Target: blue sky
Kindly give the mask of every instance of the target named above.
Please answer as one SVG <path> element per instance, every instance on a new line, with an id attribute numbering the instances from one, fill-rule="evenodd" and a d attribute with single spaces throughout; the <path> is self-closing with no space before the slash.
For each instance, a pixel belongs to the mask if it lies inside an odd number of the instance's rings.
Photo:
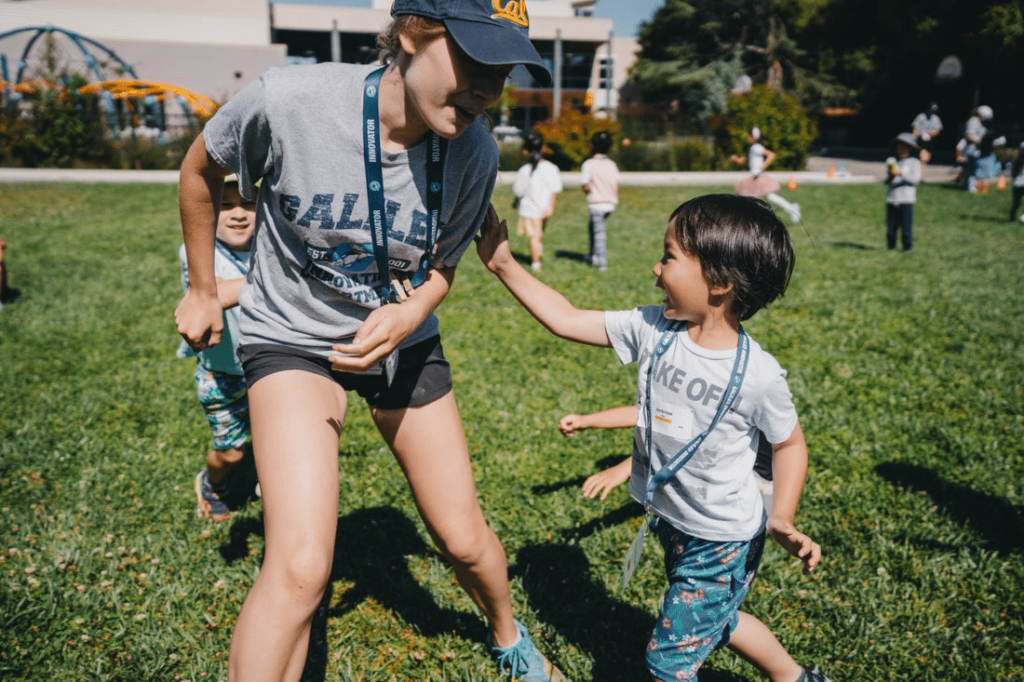
<path id="1" fill-rule="evenodd" d="M 614 35 L 618 37 L 626 37 L 635 36 L 640 23 L 651 18 L 655 11 L 662 6 L 664 0 L 597 0 L 594 10 L 594 16 L 602 18 L 612 19 L 614 23 Z M 354 7 L 371 7 L 371 0 L 273 0 L 271 1 L 291 4 L 336 5 Z"/>

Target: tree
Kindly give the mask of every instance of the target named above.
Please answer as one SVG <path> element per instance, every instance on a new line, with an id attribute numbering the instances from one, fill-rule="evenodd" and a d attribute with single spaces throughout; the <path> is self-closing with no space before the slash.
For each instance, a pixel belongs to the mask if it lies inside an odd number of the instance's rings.
<path id="1" fill-rule="evenodd" d="M 703 130 L 714 115 L 725 111 L 727 94 L 738 76 L 745 73 L 755 83 L 767 83 L 770 68 L 778 61 L 782 72 L 781 88 L 798 99 L 806 112 L 817 117 L 828 107 L 849 107 L 859 111 L 853 142 L 877 145 L 905 128 L 928 101 L 938 101 L 947 125 L 941 143 L 951 149 L 972 105 L 983 102 L 995 108 L 997 125 L 1024 119 L 1024 102 L 1011 78 L 1024 69 L 1024 10 L 1019 0 L 726 0 L 668 0 L 640 32 L 641 54 L 630 76 L 647 102 L 660 103 L 668 111 L 675 102 L 679 115 L 689 126 Z M 964 65 L 964 76 L 954 83 L 936 80 L 937 64 L 948 55 L 957 55 Z"/>
<path id="2" fill-rule="evenodd" d="M 804 51 L 790 35 L 789 24 L 802 26 L 810 23 L 823 0 L 667 0 L 650 21 L 642 25 L 639 38 L 641 52 L 631 74 L 645 99 L 651 102 L 674 103 L 684 123 L 702 130 L 711 116 L 725 111 L 726 99 L 738 77 L 747 75 L 755 82 L 766 83 L 772 70 L 781 69 L 781 87 L 799 92 L 813 92 L 818 99 L 825 94 L 839 100 L 847 93 L 828 76 L 806 68 Z"/>

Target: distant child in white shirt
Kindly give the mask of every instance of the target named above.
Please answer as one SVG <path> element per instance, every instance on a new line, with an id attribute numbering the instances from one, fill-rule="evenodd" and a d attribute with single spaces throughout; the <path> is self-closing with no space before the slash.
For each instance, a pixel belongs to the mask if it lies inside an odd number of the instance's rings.
<path id="1" fill-rule="evenodd" d="M 887 175 L 885 181 L 889 186 L 886 197 L 887 246 L 890 251 L 895 250 L 897 230 L 900 230 L 902 250 L 909 253 L 912 248 L 912 233 L 914 206 L 916 202 L 916 187 L 922 176 L 921 164 L 917 156 L 919 149 L 913 134 L 904 132 L 899 134 L 893 141 L 894 155 L 887 160 Z"/>
<path id="2" fill-rule="evenodd" d="M 524 140 L 522 152 L 530 160 L 519 169 L 513 187 L 520 216 L 519 227 L 520 235 L 524 232 L 528 236 L 532 268 L 540 271 L 543 254 L 543 235 L 546 229 L 547 220 L 553 215 L 557 194 L 564 190 L 559 169 L 555 164 L 543 158 L 544 138 L 536 133 L 532 133 Z"/>

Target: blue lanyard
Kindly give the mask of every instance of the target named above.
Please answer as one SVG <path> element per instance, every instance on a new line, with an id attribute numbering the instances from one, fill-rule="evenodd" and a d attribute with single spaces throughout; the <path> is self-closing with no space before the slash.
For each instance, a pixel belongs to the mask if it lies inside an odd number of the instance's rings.
<path id="1" fill-rule="evenodd" d="M 218 240 L 215 244 L 216 249 L 223 255 L 233 262 L 242 274 L 248 274 L 250 268 L 248 259 L 243 260 L 237 256 L 235 252 L 227 247 Z M 251 255 L 251 248 L 249 252 Z"/>
<path id="2" fill-rule="evenodd" d="M 645 507 L 650 509 L 655 491 L 675 476 L 694 454 L 709 434 L 718 424 L 730 408 L 738 395 L 743 382 L 749 356 L 749 338 L 741 326 L 739 336 L 739 343 L 729 383 L 710 425 L 660 468 L 657 473 L 649 478 L 645 494 Z M 673 325 L 663 333 L 656 347 L 648 368 L 646 392 L 647 425 L 646 430 L 649 467 L 653 461 L 653 417 L 651 396 L 655 365 L 672 345 L 679 331 L 685 333 L 685 325 L 678 323 Z"/>
<path id="3" fill-rule="evenodd" d="M 364 83 L 363 103 L 364 135 L 364 163 L 373 248 L 380 279 L 380 296 L 383 303 L 391 302 L 394 293 L 391 281 L 387 231 L 379 123 L 379 84 L 386 66 L 368 75 Z M 424 254 L 417 270 L 409 280 L 413 287 L 419 286 L 425 279 L 438 229 L 443 193 L 443 170 L 448 141 L 434 132 L 432 136 L 427 162 L 427 208 L 429 220 Z"/>

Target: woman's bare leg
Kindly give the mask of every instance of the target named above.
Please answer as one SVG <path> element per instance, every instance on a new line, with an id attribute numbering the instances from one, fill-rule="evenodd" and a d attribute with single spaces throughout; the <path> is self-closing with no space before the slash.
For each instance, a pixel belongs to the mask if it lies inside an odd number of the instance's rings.
<path id="1" fill-rule="evenodd" d="M 486 523 L 478 502 L 462 425 L 453 393 L 444 396 L 425 405 L 398 410 L 374 410 L 374 418 L 381 433 L 392 450 L 410 485 L 416 505 L 434 542 L 451 562 L 458 582 L 482 611 L 491 628 L 493 642 L 499 646 L 508 646 L 519 636 L 513 619 L 505 553 L 500 541 Z"/>
<path id="2" fill-rule="evenodd" d="M 338 443 L 347 404 L 345 392 L 330 379 L 300 371 L 283 371 L 261 379 L 249 389 L 249 396 L 255 463 L 262 490 L 266 546 L 262 568 L 242 607 L 231 642 L 228 679 L 233 682 L 290 681 L 299 680 L 306 658 L 312 618 L 324 594 L 330 576 L 338 514 Z"/>

